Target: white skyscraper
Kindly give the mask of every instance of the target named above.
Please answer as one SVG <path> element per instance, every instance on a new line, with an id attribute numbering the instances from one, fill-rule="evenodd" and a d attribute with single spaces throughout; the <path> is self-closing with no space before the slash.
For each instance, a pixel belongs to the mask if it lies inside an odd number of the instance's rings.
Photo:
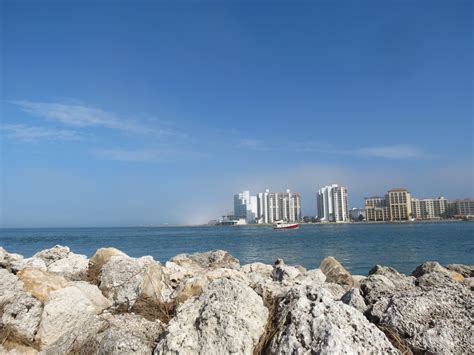
<path id="1" fill-rule="evenodd" d="M 345 222 L 349 221 L 348 202 L 348 196 L 347 189 L 336 184 L 331 184 L 333 185 L 326 186 L 320 189 L 317 193 L 317 214 L 319 219 L 323 222 Z"/>
<path id="2" fill-rule="evenodd" d="M 244 191 L 240 193 L 235 195 L 234 196 L 234 216 L 238 218 L 245 218 L 248 223 L 255 223 L 257 216 L 257 196 L 251 196 L 249 191 Z"/>

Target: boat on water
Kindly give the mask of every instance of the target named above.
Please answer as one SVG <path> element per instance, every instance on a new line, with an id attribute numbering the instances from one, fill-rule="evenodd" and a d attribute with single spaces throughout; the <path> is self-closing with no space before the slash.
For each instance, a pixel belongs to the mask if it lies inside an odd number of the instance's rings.
<path id="1" fill-rule="evenodd" d="M 275 221 L 273 225 L 273 229 L 278 230 L 299 229 L 299 224 L 297 223 L 288 223 L 281 220 L 279 221 Z"/>

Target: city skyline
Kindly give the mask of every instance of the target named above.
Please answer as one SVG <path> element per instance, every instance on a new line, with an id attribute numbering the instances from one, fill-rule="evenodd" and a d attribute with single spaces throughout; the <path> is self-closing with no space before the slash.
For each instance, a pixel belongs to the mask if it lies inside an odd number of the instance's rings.
<path id="1" fill-rule="evenodd" d="M 474 196 L 472 79 L 472 2 L 383 2 L 278 2 L 269 7 L 267 2 L 118 2 L 3 1 L 0 5 L 2 50 L 0 117 L 0 227 L 53 227 L 124 226 L 205 223 L 228 209 L 228 196 L 245 189 L 283 191 L 288 187 L 301 194 L 304 215 L 314 215 L 314 190 L 336 180 L 350 192 L 349 207 L 363 207 L 363 198 L 383 191 L 392 186 L 406 186 L 419 198 L 443 195 L 449 200 Z"/>

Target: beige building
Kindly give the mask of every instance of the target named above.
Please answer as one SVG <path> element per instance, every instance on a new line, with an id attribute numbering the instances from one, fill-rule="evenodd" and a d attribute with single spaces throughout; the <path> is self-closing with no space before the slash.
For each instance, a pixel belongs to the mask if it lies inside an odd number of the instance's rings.
<path id="1" fill-rule="evenodd" d="M 392 221 L 397 221 L 408 220 L 413 217 L 412 210 L 411 194 L 408 190 L 401 188 L 396 188 L 388 191 L 386 198 L 391 222 Z"/>
<path id="2" fill-rule="evenodd" d="M 448 202 L 446 198 L 443 197 L 439 197 L 435 199 L 420 199 L 412 198 L 412 210 L 413 218 L 420 219 L 436 219 L 440 218 L 444 215 L 447 210 L 448 206 Z"/>
<path id="3" fill-rule="evenodd" d="M 457 216 L 466 217 L 470 217 L 474 216 L 474 199 L 464 199 L 462 200 L 457 200 L 450 202 L 449 203 L 449 209 L 451 214 Z"/>
<path id="4" fill-rule="evenodd" d="M 378 196 L 373 197 L 365 198 L 365 215 L 366 221 L 389 221 L 389 213 L 385 198 Z"/>

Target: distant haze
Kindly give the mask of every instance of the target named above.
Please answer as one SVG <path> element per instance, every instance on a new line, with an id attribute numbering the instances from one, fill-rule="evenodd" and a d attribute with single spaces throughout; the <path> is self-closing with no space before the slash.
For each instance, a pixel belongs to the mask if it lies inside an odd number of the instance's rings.
<path id="1" fill-rule="evenodd" d="M 406 187 L 418 198 L 443 195 L 449 199 L 474 197 L 473 130 L 473 6 L 471 1 L 407 2 L 275 2 L 198 2 L 146 1 L 110 3 L 106 2 L 6 1 L 1 2 L 2 44 L 0 134 L 0 227 L 136 226 L 170 224 L 199 224 L 233 211 L 233 194 L 246 189 L 253 194 L 264 190 L 301 192 L 303 215 L 316 215 L 315 192 L 322 186 L 333 183 L 348 186 L 350 207 L 362 207 L 364 196 L 382 195 L 391 187 Z"/>

